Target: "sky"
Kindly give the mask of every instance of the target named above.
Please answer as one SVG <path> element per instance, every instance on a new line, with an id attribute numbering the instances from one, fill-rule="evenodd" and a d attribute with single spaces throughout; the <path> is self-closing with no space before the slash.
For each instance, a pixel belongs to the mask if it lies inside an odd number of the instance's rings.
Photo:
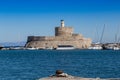
<path id="1" fill-rule="evenodd" d="M 65 22 L 65 26 L 69 26 L 74 28 L 74 33 L 78 33 L 83 35 L 86 38 L 91 38 L 93 42 L 99 42 L 101 37 L 104 25 L 105 25 L 104 33 L 103 35 L 102 42 L 114 42 L 116 41 L 115 38 L 117 35 L 117 41 L 119 41 L 120 39 L 120 0 L 0 0 L 0 43 L 5 42 L 16 42 L 27 41 L 27 37 L 30 36 L 54 36 L 54 29 L 56 26 L 60 26 L 60 21 L 62 18 Z"/>

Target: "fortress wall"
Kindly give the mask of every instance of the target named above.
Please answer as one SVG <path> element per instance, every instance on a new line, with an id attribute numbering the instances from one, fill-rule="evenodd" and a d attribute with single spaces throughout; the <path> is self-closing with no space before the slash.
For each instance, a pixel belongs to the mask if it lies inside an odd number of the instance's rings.
<path id="1" fill-rule="evenodd" d="M 27 42 L 34 41 L 41 41 L 45 40 L 45 36 L 28 36 Z"/>
<path id="2" fill-rule="evenodd" d="M 71 45 L 75 47 L 76 48 L 80 48 L 80 49 L 84 48 L 82 49 L 87 48 L 91 45 L 89 44 L 91 43 L 87 42 L 89 40 L 82 40 L 81 38 L 81 40 L 67 41 L 32 41 L 27 44 L 26 47 L 40 48 L 52 48 L 50 47 L 55 48 L 59 45 Z"/>
<path id="3" fill-rule="evenodd" d="M 71 41 L 83 39 L 82 35 L 77 35 L 77 34 L 73 36 L 29 36 L 27 42 L 34 41 Z"/>
<path id="4" fill-rule="evenodd" d="M 75 47 L 75 48 L 84 49 L 88 48 L 91 44 L 92 40 L 91 42 L 91 39 L 87 38 L 82 38 L 84 37 L 80 34 L 74 34 L 71 36 L 47 36 L 49 37 L 45 36 L 30 36 L 28 37 L 28 41 L 26 45 L 26 47 L 33 48 L 44 48 L 42 49 L 47 48 L 52 48 L 50 47 L 55 48 L 59 45 L 71 45 Z"/>
<path id="5" fill-rule="evenodd" d="M 80 40 L 78 39 L 83 39 L 83 36 L 80 34 L 72 34 L 72 37 L 75 39 Z"/>
<path id="6" fill-rule="evenodd" d="M 73 41 L 73 38 L 69 36 L 56 36 L 55 39 L 55 41 Z"/>
<path id="7" fill-rule="evenodd" d="M 34 41 L 50 41 L 55 39 L 55 37 L 53 36 L 47 36 L 49 37 L 45 36 L 29 36 L 27 40 L 27 42 Z"/>
<path id="8" fill-rule="evenodd" d="M 45 39 L 47 41 L 51 41 L 55 40 L 55 37 L 53 36 L 46 36 Z"/>
<path id="9" fill-rule="evenodd" d="M 26 47 L 43 48 L 42 47 L 46 48 L 47 47 L 57 47 L 57 45 L 72 45 L 77 48 L 88 48 L 91 44 L 91 39 L 85 38 L 81 38 L 81 35 L 76 35 L 78 36 L 72 36 L 74 37 L 66 36 L 68 37 L 64 36 L 60 36 L 52 37 L 53 36 L 49 37 L 28 37 L 33 41 L 29 41 L 26 45 Z M 31 39 L 32 38 L 34 39 Z"/>
<path id="10" fill-rule="evenodd" d="M 80 36 L 56 36 L 55 39 L 55 41 L 69 41 L 80 40 L 84 38 Z"/>
<path id="11" fill-rule="evenodd" d="M 56 27 L 55 30 L 55 36 L 72 36 L 73 30 L 73 28 L 71 27 Z"/>

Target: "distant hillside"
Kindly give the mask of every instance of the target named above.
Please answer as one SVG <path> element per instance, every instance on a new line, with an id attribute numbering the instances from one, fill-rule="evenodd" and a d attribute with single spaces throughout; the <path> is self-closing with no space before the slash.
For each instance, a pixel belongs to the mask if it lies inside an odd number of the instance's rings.
<path id="1" fill-rule="evenodd" d="M 2 47 L 9 46 L 24 46 L 26 42 L 3 42 L 5 43 L 0 43 L 0 46 L 4 46 Z"/>

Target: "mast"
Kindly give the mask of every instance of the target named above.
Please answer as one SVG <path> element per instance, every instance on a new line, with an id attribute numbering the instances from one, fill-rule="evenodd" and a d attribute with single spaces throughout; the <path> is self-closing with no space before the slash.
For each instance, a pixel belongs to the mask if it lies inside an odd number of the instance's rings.
<path id="1" fill-rule="evenodd" d="M 100 43 L 102 43 L 103 35 L 104 35 L 105 23 L 104 25 L 101 36 L 100 41 Z"/>
<path id="2" fill-rule="evenodd" d="M 119 36 L 118 38 L 119 30 L 119 26 L 116 33 L 115 41 L 116 39 L 115 43 L 119 42 Z"/>
<path id="3" fill-rule="evenodd" d="M 95 43 L 99 43 L 100 39 L 99 41 L 99 36 L 97 27 L 96 26 L 95 32 L 95 36 L 94 37 Z"/>
<path id="4" fill-rule="evenodd" d="M 120 38 L 119 36 L 118 42 L 120 45 Z"/>
<path id="5" fill-rule="evenodd" d="M 97 42 L 99 42 L 99 38 L 98 29 L 96 28 L 97 40 Z"/>
<path id="6" fill-rule="evenodd" d="M 116 44 L 118 42 L 119 44 L 119 37 L 118 33 L 119 35 L 119 30 L 120 28 L 118 27 L 116 35 L 117 37 L 117 39 Z"/>

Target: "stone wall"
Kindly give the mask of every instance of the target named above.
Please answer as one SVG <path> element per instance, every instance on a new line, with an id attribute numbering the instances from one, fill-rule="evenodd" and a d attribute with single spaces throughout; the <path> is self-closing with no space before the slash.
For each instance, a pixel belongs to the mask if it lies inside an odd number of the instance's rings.
<path id="1" fill-rule="evenodd" d="M 76 48 L 84 49 L 89 47 L 91 44 L 91 39 L 81 37 L 83 36 L 81 35 L 72 35 L 74 36 L 69 37 L 71 36 L 62 36 L 48 37 L 38 37 L 40 38 L 36 37 L 39 39 L 35 40 L 37 38 L 33 37 L 34 38 L 30 41 L 28 41 L 28 44 L 27 42 L 26 47 L 37 48 L 57 48 L 58 45 L 71 45 L 75 47 Z"/>
<path id="2" fill-rule="evenodd" d="M 28 36 L 27 42 L 34 41 L 52 41 L 56 38 L 53 36 Z"/>
<path id="3" fill-rule="evenodd" d="M 34 41 L 71 41 L 83 39 L 83 36 L 80 34 L 73 34 L 70 36 L 28 36 L 28 38 L 27 42 Z"/>

